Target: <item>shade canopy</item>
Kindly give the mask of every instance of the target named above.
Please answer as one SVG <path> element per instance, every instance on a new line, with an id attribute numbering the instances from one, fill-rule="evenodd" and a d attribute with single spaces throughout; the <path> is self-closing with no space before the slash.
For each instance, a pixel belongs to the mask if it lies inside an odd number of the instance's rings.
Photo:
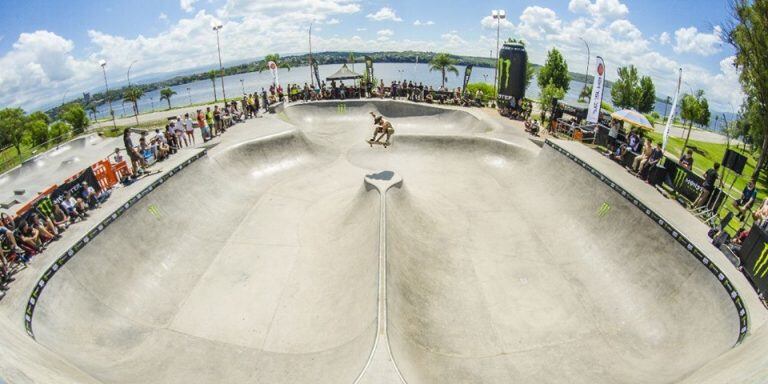
<path id="1" fill-rule="evenodd" d="M 337 72 L 330 76 L 326 78 L 327 81 L 338 80 L 350 80 L 359 79 L 363 77 L 363 76 L 352 71 L 348 68 L 346 64 L 343 64 L 341 68 Z"/>
<path id="2" fill-rule="evenodd" d="M 634 110 L 630 109 L 624 109 L 611 114 L 611 117 L 616 120 L 620 120 L 628 123 L 634 126 L 645 129 L 653 130 L 653 126 L 644 115 Z"/>

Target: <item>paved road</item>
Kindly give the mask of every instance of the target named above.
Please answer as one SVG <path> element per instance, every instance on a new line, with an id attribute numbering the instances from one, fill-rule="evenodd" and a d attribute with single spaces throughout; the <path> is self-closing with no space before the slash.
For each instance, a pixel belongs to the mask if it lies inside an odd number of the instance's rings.
<path id="1" fill-rule="evenodd" d="M 739 333 L 738 313 L 719 281 L 681 245 L 624 198 L 550 148 L 539 149 L 517 128 L 505 127 L 482 110 L 464 111 L 390 102 L 294 105 L 277 116 L 249 121 L 232 129 L 200 160 L 151 193 L 92 241 L 50 281 L 37 305 L 33 323 L 38 345 L 11 332 L 0 336 L 0 342 L 12 342 L 14 354 L 36 356 L 39 346 L 57 358 L 49 365 L 34 358 L 34 364 L 0 354 L 0 368 L 18 373 L 40 368 L 57 382 L 125 383 L 138 382 L 187 383 L 479 383 L 753 383 L 767 371 L 765 313 L 745 280 L 706 241 L 705 226 L 618 168 L 613 176 L 697 243 L 735 285 L 749 309 L 754 333 L 743 347 L 733 348 Z M 382 114 L 392 121 L 397 133 L 392 148 L 369 147 L 362 142 L 371 134 L 369 110 Z M 0 321 L 20 327 L 23 309 L 0 305 Z M 572 150 L 611 172 L 612 163 L 573 143 Z M 394 171 L 398 185 L 386 185 L 382 170 Z M 386 187 L 371 188 L 365 175 Z"/>

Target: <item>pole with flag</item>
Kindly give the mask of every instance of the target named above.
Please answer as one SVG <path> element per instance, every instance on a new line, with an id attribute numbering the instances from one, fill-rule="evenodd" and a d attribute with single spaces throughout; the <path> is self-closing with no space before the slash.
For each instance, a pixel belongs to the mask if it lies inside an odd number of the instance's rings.
<path id="1" fill-rule="evenodd" d="M 662 152 L 666 149 L 666 148 L 671 127 L 673 121 L 678 100 L 682 81 L 682 68 L 679 68 L 679 75 L 678 82 L 675 94 L 674 99 L 663 134 Z"/>

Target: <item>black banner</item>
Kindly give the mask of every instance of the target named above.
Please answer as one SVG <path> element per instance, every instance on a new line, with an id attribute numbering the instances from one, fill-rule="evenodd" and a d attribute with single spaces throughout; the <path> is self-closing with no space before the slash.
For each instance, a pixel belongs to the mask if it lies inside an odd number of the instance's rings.
<path id="1" fill-rule="evenodd" d="M 465 71 L 463 85 L 462 92 L 462 96 L 465 96 L 467 92 L 467 86 L 468 86 L 472 71 L 473 67 L 473 65 L 471 64 L 466 66 Z"/>
<path id="2" fill-rule="evenodd" d="M 51 201 L 55 204 L 61 203 L 68 191 L 74 197 L 79 197 L 82 189 L 82 182 L 87 182 L 89 186 L 94 188 L 98 193 L 101 189 L 95 176 L 92 169 L 89 167 L 84 170 L 73 180 L 58 186 L 53 192 L 50 197 Z"/>
<path id="3" fill-rule="evenodd" d="M 322 84 L 320 80 L 318 64 L 316 60 L 314 59 L 312 59 L 312 66 L 315 78 L 316 78 L 317 84 L 319 88 L 321 84 Z"/>
<path id="4" fill-rule="evenodd" d="M 768 235 L 757 226 L 753 226 L 747 238 L 743 241 L 742 246 L 739 252 L 739 256 L 742 262 L 743 270 L 752 281 L 760 294 L 768 291 Z"/>
<path id="5" fill-rule="evenodd" d="M 674 160 L 665 157 L 664 167 L 667 171 L 667 177 L 665 179 L 665 184 L 672 188 L 677 194 L 681 195 L 691 202 L 695 201 L 703 189 L 703 185 L 704 179 L 691 171 L 682 167 Z M 708 200 L 708 208 L 716 212 L 727 196 L 719 188 L 715 188 L 711 193 Z"/>

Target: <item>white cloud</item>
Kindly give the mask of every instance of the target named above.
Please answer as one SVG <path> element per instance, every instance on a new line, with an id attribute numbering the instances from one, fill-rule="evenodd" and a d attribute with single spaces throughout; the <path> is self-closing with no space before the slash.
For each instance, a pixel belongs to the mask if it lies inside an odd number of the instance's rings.
<path id="1" fill-rule="evenodd" d="M 394 33 L 391 29 L 382 29 L 384 30 L 380 30 L 377 32 L 378 40 L 382 41 L 389 40 L 392 35 L 393 37 Z"/>
<path id="2" fill-rule="evenodd" d="M 158 17 L 161 20 L 167 21 L 168 20 L 168 16 L 164 13 L 162 11 Z"/>
<path id="3" fill-rule="evenodd" d="M 413 24 L 415 26 L 430 26 L 434 25 L 434 22 L 430 20 L 429 21 L 425 21 L 423 22 L 417 19 Z"/>
<path id="4" fill-rule="evenodd" d="M 659 36 L 659 43 L 663 45 L 667 45 L 671 43 L 671 38 L 669 34 L 670 33 L 664 32 Z"/>
<path id="5" fill-rule="evenodd" d="M 587 14 L 599 20 L 611 20 L 626 17 L 629 13 L 629 8 L 618 0 L 595 0 L 595 2 L 588 0 L 570 0 L 568 9 L 572 12 L 578 14 Z"/>
<path id="6" fill-rule="evenodd" d="M 336 18 L 332 18 L 325 23 L 328 25 L 335 25 L 340 23 L 340 20 Z"/>
<path id="7" fill-rule="evenodd" d="M 490 15 L 484 17 L 481 21 L 481 25 L 484 29 L 488 29 L 497 30 L 497 22 L 500 29 L 513 29 L 514 25 L 507 19 L 495 19 Z"/>
<path id="8" fill-rule="evenodd" d="M 677 53 L 692 53 L 704 56 L 709 56 L 714 54 L 720 52 L 722 44 L 722 28 L 719 26 L 714 26 L 712 33 L 700 33 L 696 27 L 682 28 L 675 31 L 675 36 L 676 44 L 673 50 Z"/>
<path id="9" fill-rule="evenodd" d="M 367 28 L 357 28 L 356 31 L 360 32 L 367 31 Z"/>
<path id="10" fill-rule="evenodd" d="M 398 22 L 402 21 L 402 18 L 398 17 L 393 9 L 388 7 L 383 7 L 375 13 L 368 14 L 366 17 L 373 20 L 377 21 L 381 21 L 390 20 Z"/>
<path id="11" fill-rule="evenodd" d="M 469 43 L 463 39 L 455 29 L 442 35 L 441 36 L 445 43 L 445 48 L 453 48 L 453 49 L 464 46 Z"/>
<path id="12" fill-rule="evenodd" d="M 180 0 L 180 8 L 184 11 L 188 13 L 191 13 L 195 11 L 194 5 L 197 1 L 198 0 Z"/>
<path id="13" fill-rule="evenodd" d="M 562 23 L 553 10 L 537 6 L 532 6 L 525 9 L 520 17 L 520 23 L 518 24 L 517 31 L 522 37 L 529 39 L 538 39 L 557 32 L 561 29 Z"/>

